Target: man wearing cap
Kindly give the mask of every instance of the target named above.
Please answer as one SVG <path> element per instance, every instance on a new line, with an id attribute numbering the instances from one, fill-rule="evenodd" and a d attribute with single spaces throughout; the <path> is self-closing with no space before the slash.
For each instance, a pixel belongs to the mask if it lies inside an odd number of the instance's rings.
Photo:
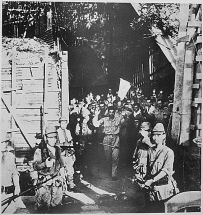
<path id="1" fill-rule="evenodd" d="M 148 122 L 142 122 L 140 126 L 140 128 L 139 133 L 141 137 L 138 139 L 137 143 L 133 156 L 133 168 L 135 172 L 135 179 L 140 187 L 143 187 L 144 181 L 145 183 L 145 179 L 147 172 L 147 152 L 148 150 L 152 145 L 150 138 L 151 134 L 151 124 Z"/>
<path id="2" fill-rule="evenodd" d="M 160 212 L 164 212 L 164 203 L 166 200 L 179 192 L 176 182 L 172 176 L 174 172 L 173 170 L 174 156 L 174 152 L 170 148 L 165 145 L 166 136 L 164 126 L 162 123 L 157 123 L 152 131 L 152 140 L 153 146 L 148 149 L 147 162 L 147 175 L 145 180 L 144 187 L 147 192 L 146 207 L 149 212 Z"/>
<path id="3" fill-rule="evenodd" d="M 2 201 L 13 196 L 14 195 L 19 195 L 20 193 L 19 177 L 19 173 L 17 170 L 15 162 L 15 157 L 13 153 L 14 149 L 10 140 L 6 140 L 2 142 L 1 143 L 1 150 L 2 154 L 1 163 L 1 173 L 2 171 L 1 178 L 1 197 Z M 26 209 L 26 207 L 22 201 L 21 197 L 19 197 L 9 202 L 1 207 L 1 213 L 11 214 L 15 213 L 19 209 L 20 209 L 22 213 L 22 209 Z"/>
<path id="4" fill-rule="evenodd" d="M 48 181 L 38 188 L 35 195 L 36 200 L 36 204 L 38 211 L 43 212 L 47 212 L 50 208 L 61 204 L 63 195 L 63 180 L 61 176 L 63 172 L 63 168 L 64 164 L 60 154 L 60 149 L 56 146 L 57 134 L 55 127 L 51 126 L 48 126 L 45 131 L 45 137 L 46 137 L 44 146 L 38 147 L 35 152 L 33 162 L 33 167 L 38 173 L 38 183 L 43 183 L 44 181 Z"/>
<path id="5" fill-rule="evenodd" d="M 111 168 L 111 172 L 112 180 L 117 180 L 117 174 L 119 158 L 119 149 L 120 141 L 119 136 L 121 125 L 121 124 L 125 122 L 124 117 L 115 117 L 115 108 L 114 106 L 110 106 L 109 108 L 108 106 L 108 116 L 100 119 L 101 120 L 98 120 L 98 116 L 100 112 L 98 109 L 95 113 L 95 117 L 93 119 L 93 125 L 96 127 L 103 126 L 103 131 L 105 135 L 103 141 L 105 157 L 106 157 L 107 165 Z M 111 160 L 112 158 L 112 163 L 110 162 Z"/>
<path id="6" fill-rule="evenodd" d="M 66 178 L 68 187 L 69 185 L 70 190 L 74 189 L 75 185 L 73 181 L 74 169 L 73 165 L 74 165 L 76 159 L 75 156 L 75 152 L 73 144 L 73 140 L 70 132 L 67 128 L 68 119 L 66 117 L 62 116 L 59 120 L 60 126 L 58 130 L 57 128 L 57 146 L 60 146 L 61 150 L 61 156 L 63 160 L 65 166 Z"/>

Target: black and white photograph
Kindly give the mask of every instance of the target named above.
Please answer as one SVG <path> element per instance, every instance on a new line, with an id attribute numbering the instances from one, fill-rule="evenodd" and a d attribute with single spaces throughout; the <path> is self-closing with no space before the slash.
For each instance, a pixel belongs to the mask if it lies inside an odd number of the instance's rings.
<path id="1" fill-rule="evenodd" d="M 1 14 L 1 169 L 1 214 L 101 214 L 184 213 L 201 214 L 201 204 L 202 110 L 202 1 L 144 1 L 131 0 L 94 1 L 90 0 L 64 1 L 3 1 L 0 8 Z"/>

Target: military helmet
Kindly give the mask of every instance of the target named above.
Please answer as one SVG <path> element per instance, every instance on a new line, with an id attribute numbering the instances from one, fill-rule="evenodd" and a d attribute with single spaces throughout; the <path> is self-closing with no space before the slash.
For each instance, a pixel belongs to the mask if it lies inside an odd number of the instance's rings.
<path id="1" fill-rule="evenodd" d="M 46 127 L 45 131 L 46 137 L 56 137 L 57 136 L 57 132 L 55 126 L 50 125 Z"/>
<path id="2" fill-rule="evenodd" d="M 164 125 L 161 123 L 157 123 L 153 129 L 152 131 L 154 135 L 155 133 L 158 134 L 165 134 L 165 132 Z"/>

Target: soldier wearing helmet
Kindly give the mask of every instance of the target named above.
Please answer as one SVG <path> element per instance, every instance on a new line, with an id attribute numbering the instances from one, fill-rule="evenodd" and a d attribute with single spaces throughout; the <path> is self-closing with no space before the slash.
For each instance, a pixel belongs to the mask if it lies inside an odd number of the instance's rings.
<path id="1" fill-rule="evenodd" d="M 144 188 L 146 195 L 146 205 L 147 211 L 143 212 L 152 212 L 155 207 L 161 210 L 155 212 L 164 212 L 164 202 L 174 195 L 179 192 L 176 182 L 173 177 L 174 172 L 173 170 L 174 156 L 174 152 L 170 148 L 166 146 L 166 135 L 163 123 L 157 123 L 152 131 L 152 146 L 148 149 L 147 160 L 147 174 L 145 178 Z"/>
<path id="2" fill-rule="evenodd" d="M 62 176 L 64 163 L 61 157 L 59 147 L 56 146 L 57 136 L 56 128 L 50 124 L 45 130 L 45 136 L 46 138 L 45 143 L 46 143 L 44 147 L 39 147 L 35 150 L 33 162 L 33 167 L 38 173 L 37 182 L 43 184 L 37 190 L 35 194 L 36 205 L 39 212 L 48 212 L 51 208 L 61 204 L 63 195 L 63 180 Z"/>
<path id="3" fill-rule="evenodd" d="M 1 174 L 1 199 L 4 200 L 15 195 L 19 195 L 20 193 L 19 177 L 19 173 L 17 170 L 15 162 L 14 148 L 12 143 L 6 136 L 5 138 L 1 143 L 1 155 L 2 153 L 1 160 L 1 172 L 4 174 Z M 19 209 L 20 209 L 22 213 L 22 209 L 26 209 L 26 207 L 22 201 L 21 197 L 19 197 L 1 207 L 1 213 L 7 213 L 11 214 L 15 213 Z"/>
<path id="4" fill-rule="evenodd" d="M 75 185 L 73 181 L 74 179 L 74 169 L 73 165 L 74 165 L 76 159 L 75 156 L 75 151 L 73 147 L 73 141 L 70 130 L 67 129 L 68 118 L 64 116 L 62 116 L 59 120 L 60 126 L 58 130 L 57 128 L 57 145 L 60 147 L 61 151 L 61 156 L 63 160 L 65 168 L 66 181 L 68 186 L 70 190 L 73 190 L 75 187 Z"/>
<path id="5" fill-rule="evenodd" d="M 147 152 L 148 150 L 152 145 L 150 138 L 151 136 L 151 124 L 148 122 L 142 122 L 140 126 L 140 128 L 139 133 L 141 137 L 138 139 L 137 143 L 133 156 L 133 166 L 135 173 L 135 179 L 138 183 L 139 186 L 143 187 L 143 186 L 147 172 Z"/>

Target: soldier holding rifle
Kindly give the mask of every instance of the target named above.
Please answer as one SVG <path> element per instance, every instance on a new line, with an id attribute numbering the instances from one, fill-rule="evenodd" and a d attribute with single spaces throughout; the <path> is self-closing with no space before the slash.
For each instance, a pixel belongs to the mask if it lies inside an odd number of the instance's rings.
<path id="1" fill-rule="evenodd" d="M 142 184 L 143 190 L 145 194 L 146 200 L 146 207 L 142 212 L 164 212 L 164 202 L 171 197 L 179 192 L 176 182 L 173 177 L 174 172 L 173 168 L 174 158 L 174 152 L 170 148 L 166 146 L 166 135 L 163 123 L 157 123 L 154 127 L 152 131 L 152 138 L 148 137 L 148 141 L 151 141 L 152 145 L 147 149 L 146 168 L 146 174 L 143 180 L 143 184 L 141 181 L 138 183 Z"/>
<path id="2" fill-rule="evenodd" d="M 36 204 L 38 211 L 42 212 L 46 212 L 50 210 L 50 208 L 62 204 L 62 199 L 64 190 L 63 183 L 63 170 L 64 164 L 62 158 L 61 160 L 60 148 L 56 146 L 57 134 L 55 127 L 50 126 L 46 128 L 45 135 L 45 144 L 41 144 L 41 147 L 38 147 L 35 152 L 34 155 L 33 167 L 38 173 L 38 182 L 43 184 L 37 190 L 35 195 L 36 199 Z M 54 175 L 58 175 L 57 176 L 53 178 Z"/>

